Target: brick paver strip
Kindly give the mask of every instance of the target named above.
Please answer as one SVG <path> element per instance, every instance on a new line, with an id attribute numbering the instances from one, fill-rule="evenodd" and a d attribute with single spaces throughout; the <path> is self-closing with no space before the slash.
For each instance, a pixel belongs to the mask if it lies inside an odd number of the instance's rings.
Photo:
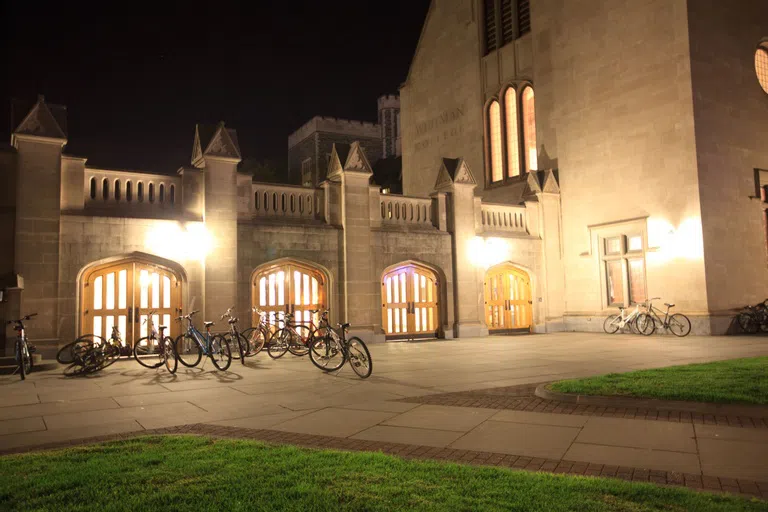
<path id="1" fill-rule="evenodd" d="M 614 478 L 673 486 L 683 486 L 695 489 L 753 496 L 768 500 L 768 482 L 760 482 L 738 479 L 719 478 L 713 476 L 614 466 L 582 462 L 529 457 L 489 452 L 483 452 L 375 441 L 362 442 L 358 440 L 318 435 L 307 435 L 264 429 L 251 429 L 199 424 L 177 426 L 72 440 L 0 451 L 0 456 L 122 440 L 151 435 L 175 435 L 186 434 L 225 438 L 243 438 L 276 444 L 295 445 L 310 448 L 330 448 L 348 451 L 381 452 L 410 459 L 451 461 L 481 466 L 497 466 L 529 471 L 553 472 L 574 475 Z"/>
<path id="2" fill-rule="evenodd" d="M 768 429 L 768 417 L 758 417 L 738 415 L 709 414 L 686 411 L 664 410 L 651 410 L 647 405 L 635 407 L 615 407 L 590 404 L 576 404 L 549 400 L 536 396 L 535 391 L 541 383 L 477 390 L 437 394 L 399 399 L 399 402 L 449 406 L 512 410 L 532 412 L 544 412 L 558 414 L 629 418 L 653 421 L 659 421 L 726 426 L 740 428 L 755 428 Z M 753 407 L 755 411 L 768 410 L 766 407 Z"/>

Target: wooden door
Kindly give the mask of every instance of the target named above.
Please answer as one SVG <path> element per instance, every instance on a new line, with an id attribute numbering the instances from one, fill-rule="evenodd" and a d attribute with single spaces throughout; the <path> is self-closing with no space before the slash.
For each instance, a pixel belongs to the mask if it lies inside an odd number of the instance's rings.
<path id="1" fill-rule="evenodd" d="M 486 321 L 490 332 L 499 333 L 521 331 L 529 331 L 532 323 L 532 297 L 530 285 L 530 279 L 525 272 L 510 265 L 492 268 L 487 272 L 485 282 L 485 299 Z"/>
<path id="2" fill-rule="evenodd" d="M 312 319 L 316 325 L 319 320 L 319 314 L 312 317 L 311 310 L 321 310 L 327 307 L 325 292 L 326 284 L 322 273 L 316 269 L 297 263 L 287 263 L 270 267 L 256 273 L 253 282 L 252 305 L 266 313 L 266 321 L 273 326 L 278 326 L 287 312 L 295 313 L 295 322 L 309 324 Z M 252 321 L 254 326 L 259 322 L 258 316 L 254 311 Z"/>
<path id="3" fill-rule="evenodd" d="M 83 279 L 81 291 L 81 311 L 80 334 L 95 334 L 108 339 L 111 335 L 113 325 L 117 325 L 124 346 L 131 347 L 140 338 L 147 335 L 147 316 L 150 311 L 154 311 L 153 321 L 156 327 L 163 325 L 167 326 L 166 335 L 175 336 L 180 333 L 179 323 L 174 321 L 180 311 L 181 297 L 181 281 L 175 273 L 163 267 L 138 261 L 128 260 L 99 267 L 88 272 Z"/>
<path id="4" fill-rule="evenodd" d="M 385 273 L 382 280 L 382 323 L 387 339 L 398 339 L 436 337 L 439 325 L 438 304 L 438 284 L 436 276 L 433 272 L 425 268 L 414 265 L 404 265 Z"/>

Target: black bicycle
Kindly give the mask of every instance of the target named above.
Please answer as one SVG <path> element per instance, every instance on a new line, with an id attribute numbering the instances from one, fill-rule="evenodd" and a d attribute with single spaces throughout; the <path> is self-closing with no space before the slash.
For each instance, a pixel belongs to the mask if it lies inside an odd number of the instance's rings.
<path id="1" fill-rule="evenodd" d="M 148 336 L 139 339 L 135 344 L 133 350 L 134 359 L 141 365 L 150 369 L 154 369 L 164 365 L 171 374 L 175 374 L 178 364 L 178 358 L 173 340 L 170 336 L 166 336 L 164 333 L 168 326 L 158 326 L 159 332 L 155 328 L 152 318 L 156 312 L 151 310 L 147 316 L 146 322 L 148 326 Z"/>
<path id="2" fill-rule="evenodd" d="M 354 372 L 361 378 L 365 379 L 371 375 L 373 366 L 372 359 L 365 343 L 358 337 L 346 338 L 350 323 L 338 324 L 340 334 L 330 327 L 328 319 L 328 311 L 323 311 L 316 336 L 310 341 L 309 357 L 313 364 L 318 368 L 326 372 L 338 370 L 348 361 Z"/>
<path id="3" fill-rule="evenodd" d="M 69 377 L 97 372 L 109 366 L 118 360 L 121 354 L 123 347 L 121 335 L 117 326 L 113 326 L 110 338 L 106 340 L 100 336 L 92 334 L 86 334 L 61 348 L 58 352 L 56 358 L 58 362 L 67 366 L 64 370 L 64 375 Z"/>
<path id="4" fill-rule="evenodd" d="M 238 318 L 233 315 L 234 306 L 227 309 L 225 313 L 219 318 L 222 320 L 227 319 L 230 329 L 228 333 L 222 334 L 232 348 L 236 346 L 237 350 L 232 352 L 232 359 L 239 359 L 244 366 L 245 364 L 245 358 L 249 356 L 251 352 L 249 341 L 244 335 L 240 333 L 237 326 Z"/>
<path id="5" fill-rule="evenodd" d="M 682 337 L 687 336 L 691 330 L 691 323 L 687 316 L 680 313 L 670 314 L 670 311 L 676 304 L 665 303 L 666 311 L 663 311 L 653 306 L 652 301 L 661 299 L 658 297 L 645 300 L 645 307 L 646 311 L 638 316 L 636 320 L 636 328 L 642 334 L 647 336 L 653 334 L 657 328 L 661 328 L 671 331 L 675 336 Z"/>
<path id="6" fill-rule="evenodd" d="M 16 320 L 8 321 L 7 325 L 15 324 L 14 329 L 17 333 L 17 337 L 15 345 L 14 355 L 20 376 L 21 380 L 25 380 L 26 375 L 30 373 L 33 365 L 32 353 L 35 353 L 35 347 L 28 343 L 24 322 L 29 320 L 38 314 L 33 313 Z"/>
<path id="7" fill-rule="evenodd" d="M 743 311 L 739 313 L 737 320 L 740 327 L 744 332 L 752 334 L 757 333 L 760 329 L 764 332 L 768 332 L 768 298 L 766 300 L 755 305 L 749 305 L 744 307 Z"/>

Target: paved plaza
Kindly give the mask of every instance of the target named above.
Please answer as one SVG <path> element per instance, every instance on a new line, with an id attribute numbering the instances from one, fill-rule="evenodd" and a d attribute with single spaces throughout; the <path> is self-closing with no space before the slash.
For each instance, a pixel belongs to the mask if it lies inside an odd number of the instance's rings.
<path id="1" fill-rule="evenodd" d="M 435 405 L 433 399 L 493 388 L 510 388 L 566 378 L 768 354 L 765 337 L 647 337 L 585 333 L 554 334 L 508 337 L 501 336 L 434 342 L 372 344 L 374 374 L 366 381 L 358 379 L 347 365 L 337 374 L 323 374 L 306 359 L 289 355 L 274 361 L 264 353 L 248 360 L 246 366 L 234 360 L 229 372 L 216 372 L 209 360 L 202 368 L 188 369 L 181 366 L 175 377 L 163 369 L 149 371 L 131 360 L 121 361 L 99 374 L 84 378 L 66 378 L 57 370 L 34 373 L 23 383 L 15 376 L 0 377 L 0 451 L 101 436 L 201 423 L 220 426 L 280 431 L 289 433 L 504 454 L 553 461 L 561 460 L 745 480 L 768 482 L 768 425 L 733 426 L 699 421 L 657 421 L 555 412 L 534 412 L 489 406 Z"/>

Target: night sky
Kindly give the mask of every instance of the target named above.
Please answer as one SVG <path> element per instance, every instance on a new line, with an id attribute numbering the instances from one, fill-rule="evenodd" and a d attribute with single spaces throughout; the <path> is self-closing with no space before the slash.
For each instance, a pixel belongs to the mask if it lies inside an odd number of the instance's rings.
<path id="1" fill-rule="evenodd" d="M 6 79 L 0 80 L 2 141 L 10 141 L 10 98 L 33 100 L 42 93 L 48 102 L 67 105 L 69 137 L 66 153 L 87 157 L 90 166 L 164 173 L 172 173 L 190 160 L 195 122 L 216 123 L 221 120 L 237 130 L 244 158 L 275 159 L 283 163 L 287 158 L 287 136 L 316 114 L 376 122 L 376 100 L 380 94 L 396 93 L 407 73 L 430 0 L 350 1 L 253 1 L 240 4 L 221 1 L 172 3 L 159 0 L 150 4 L 101 2 L 99 8 L 76 2 L 4 1 L 0 34 L 6 51 Z"/>

